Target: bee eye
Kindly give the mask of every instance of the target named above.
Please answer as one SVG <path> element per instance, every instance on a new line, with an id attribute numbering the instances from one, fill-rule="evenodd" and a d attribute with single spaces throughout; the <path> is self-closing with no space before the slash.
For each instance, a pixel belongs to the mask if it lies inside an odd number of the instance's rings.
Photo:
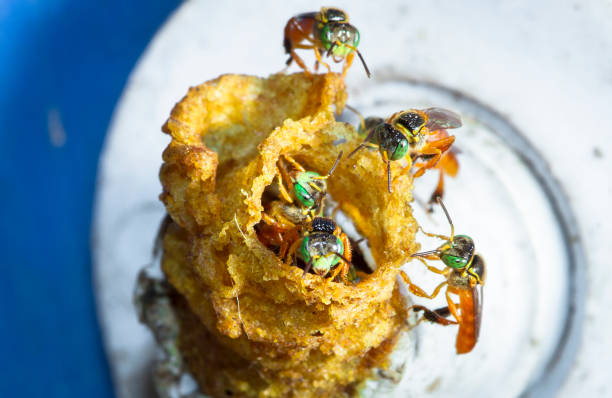
<path id="1" fill-rule="evenodd" d="M 452 255 L 447 254 L 442 256 L 441 259 L 446 265 L 450 267 L 455 269 L 459 269 L 463 268 L 467 265 L 467 261 L 464 257 Z"/>
<path id="2" fill-rule="evenodd" d="M 298 183 L 297 182 L 294 186 L 294 193 L 296 197 L 301 204 L 306 207 L 311 207 L 314 205 L 314 201 L 312 197 L 304 186 Z"/>
<path id="3" fill-rule="evenodd" d="M 343 27 L 341 27 L 338 34 L 339 37 L 341 42 L 345 43 L 349 41 L 350 39 L 350 32 L 346 29 Z"/>
<path id="4" fill-rule="evenodd" d="M 310 261 L 311 257 L 308 249 L 309 241 L 309 237 L 305 237 L 300 245 L 299 250 L 301 256 L 304 261 L 308 263 Z"/>
<path id="5" fill-rule="evenodd" d="M 391 156 L 391 160 L 396 160 L 400 159 L 404 157 L 408 149 L 408 141 L 405 139 L 403 139 L 399 141 L 395 150 L 392 154 Z"/>
<path id="6" fill-rule="evenodd" d="M 323 29 L 321 31 L 319 39 L 321 40 L 321 42 L 326 50 L 329 50 L 332 44 L 332 37 L 333 33 L 331 28 L 333 27 L 329 23 L 324 25 Z"/>

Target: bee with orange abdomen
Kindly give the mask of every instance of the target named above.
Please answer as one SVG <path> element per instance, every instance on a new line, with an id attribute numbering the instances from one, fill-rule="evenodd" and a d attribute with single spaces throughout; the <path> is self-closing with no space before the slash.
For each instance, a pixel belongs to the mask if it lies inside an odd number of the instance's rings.
<path id="1" fill-rule="evenodd" d="M 430 310 L 424 306 L 416 305 L 411 307 L 413 311 L 423 311 L 424 315 L 420 320 L 426 320 L 446 326 L 455 324 L 460 325 L 456 341 L 456 349 L 458 354 L 468 353 L 472 350 L 478 339 L 482 317 L 483 287 L 486 275 L 486 267 L 483 258 L 475 252 L 474 240 L 466 235 L 454 235 L 454 228 L 449 215 L 443 203 L 437 199 L 444 211 L 451 226 L 451 236 L 447 237 L 442 235 L 426 234 L 446 240 L 444 244 L 434 250 L 412 254 L 412 257 L 417 257 L 425 264 L 430 271 L 444 275 L 446 280 L 439 284 L 434 290 L 432 294 L 428 294 L 412 282 L 402 270 L 401 275 L 407 285 L 410 292 L 418 296 L 433 299 L 446 286 L 446 298 L 448 306 L 435 310 Z M 447 266 L 443 271 L 427 264 L 423 259 L 440 260 Z M 455 303 L 451 295 L 459 296 L 459 304 Z M 451 315 L 456 320 L 446 319 Z"/>
<path id="2" fill-rule="evenodd" d="M 284 48 L 289 57 L 286 65 L 290 65 L 293 60 L 308 74 L 309 70 L 300 56 L 296 53 L 295 49 L 313 49 L 317 60 L 316 69 L 319 63 L 325 66 L 331 73 L 331 66 L 322 60 L 322 55 L 331 56 L 335 62 L 345 61 L 342 73 L 343 79 L 352 63 L 356 52 L 365 67 L 366 74 L 370 77 L 370 72 L 361 54 L 357 49 L 360 39 L 359 31 L 349 23 L 348 15 L 342 9 L 322 7 L 320 11 L 300 14 L 291 18 L 287 23 L 284 30 Z"/>
<path id="3" fill-rule="evenodd" d="M 406 155 L 410 156 L 411 165 L 405 169 L 406 172 L 410 170 L 414 161 L 421 160 L 422 162 L 413 164 L 417 169 L 414 174 L 415 178 L 422 176 L 426 170 L 436 166 L 444 153 L 448 151 L 454 141 L 455 137 L 448 134 L 445 130 L 461 127 L 462 123 L 460 116 L 452 111 L 435 107 L 422 110 L 413 109 L 397 112 L 392 115 L 386 120 L 379 117 L 372 117 L 362 120 L 359 133 L 365 136 L 365 140 L 348 155 L 349 158 L 361 149 L 366 148 L 378 149 L 386 166 L 388 185 L 388 190 L 391 194 L 392 188 L 391 169 L 390 162 L 403 159 Z"/>

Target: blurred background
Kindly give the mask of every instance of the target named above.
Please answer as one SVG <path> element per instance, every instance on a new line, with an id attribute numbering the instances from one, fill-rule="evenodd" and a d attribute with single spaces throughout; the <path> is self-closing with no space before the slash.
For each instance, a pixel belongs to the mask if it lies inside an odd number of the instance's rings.
<path id="1" fill-rule="evenodd" d="M 2 211 L 0 238 L 2 273 L 0 280 L 0 358 L 0 397 L 114 397 L 108 365 L 104 352 L 94 301 L 90 247 L 90 236 L 93 202 L 99 156 L 112 113 L 131 70 L 156 31 L 181 1 L 175 0 L 122 1 L 40 0 L 0 0 L 0 204 Z"/>
<path id="2" fill-rule="evenodd" d="M 126 347 L 136 346 L 141 335 L 115 325 L 136 323 L 130 301 L 133 276 L 120 280 L 125 318 L 110 326 L 98 312 L 118 307 L 116 296 L 95 292 L 92 241 L 96 241 L 93 219 L 94 195 L 102 174 L 112 183 L 114 174 L 145 173 L 151 180 L 151 192 L 142 191 L 157 213 L 155 166 L 137 170 L 138 162 L 97 171 L 107 130 L 115 135 L 105 143 L 112 150 L 140 123 L 149 123 L 140 136 L 164 144 L 159 128 L 174 102 L 178 101 L 188 87 L 228 71 L 265 75 L 282 69 L 286 58 L 281 47 L 281 29 L 292 14 L 319 9 L 321 4 L 310 1 L 219 4 L 208 1 L 152 1 L 0 0 L 0 207 L 3 211 L 0 236 L 2 276 L 0 280 L 0 326 L 1 350 L 0 397 L 115 397 L 110 370 L 133 360 L 124 355 L 105 355 L 101 328 L 106 327 L 107 342 Z M 607 250 L 612 229 L 608 222 L 612 200 L 610 155 L 612 115 L 612 3 L 606 0 L 529 2 L 447 1 L 421 0 L 371 8 L 370 2 L 335 2 L 347 10 L 362 32 L 361 49 L 372 71 L 400 72 L 422 81 L 431 81 L 466 92 L 495 109 L 524 132 L 548 163 L 551 173 L 558 179 L 577 220 L 575 240 L 585 245 L 586 283 L 579 287 L 586 295 L 580 348 L 558 396 L 610 396 L 608 381 L 612 344 L 608 336 L 612 306 Z M 180 5 L 184 6 L 158 41 L 140 58 L 159 28 Z M 111 150 L 102 169 L 117 160 L 141 156 Z M 348 75 L 349 86 L 365 78 L 357 61 Z M 108 214 L 123 204 L 105 201 L 97 204 Z M 134 252 L 130 238 L 116 246 L 120 253 Z M 190 35 L 189 46 L 167 39 L 178 34 Z M 135 109 L 134 104 L 159 95 L 148 109 Z M 148 235 L 138 252 L 149 253 Z M 143 234 L 137 227 L 119 238 Z M 158 164 L 159 152 L 145 156 Z M 181 31 L 180 23 L 197 29 Z M 132 122 L 128 113 L 136 110 L 137 118 Z M 141 266 L 147 259 L 138 258 L 134 266 Z M 128 80 L 139 59 L 143 62 Z M 248 50 L 228 51 L 237 46 Z M 103 308 L 96 309 L 96 296 Z M 152 232 L 158 218 L 150 222 Z M 104 218 L 96 222 L 104 228 Z"/>

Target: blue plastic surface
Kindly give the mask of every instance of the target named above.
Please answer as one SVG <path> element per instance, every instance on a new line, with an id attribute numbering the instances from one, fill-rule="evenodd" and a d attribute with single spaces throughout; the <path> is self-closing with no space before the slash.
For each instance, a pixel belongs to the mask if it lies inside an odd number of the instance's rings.
<path id="1" fill-rule="evenodd" d="M 93 2 L 80 0 L 30 1 L 0 0 L 0 196 L 1 221 L 0 226 L 1 273 L 0 278 L 0 397 L 114 397 L 107 361 L 103 349 L 93 295 L 90 246 L 92 207 L 99 154 L 112 112 L 132 67 L 160 25 L 179 4 L 178 0 L 162 1 L 150 0 Z"/>

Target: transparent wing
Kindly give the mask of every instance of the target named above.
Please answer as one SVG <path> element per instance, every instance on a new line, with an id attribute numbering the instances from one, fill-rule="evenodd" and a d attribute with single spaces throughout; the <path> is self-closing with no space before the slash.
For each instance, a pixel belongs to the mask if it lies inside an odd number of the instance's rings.
<path id="1" fill-rule="evenodd" d="M 481 324 L 482 316 L 483 292 L 483 286 L 479 284 L 472 288 L 472 296 L 474 304 L 474 333 L 477 340 L 478 338 Z"/>
<path id="2" fill-rule="evenodd" d="M 428 129 L 433 131 L 441 129 L 451 129 L 461 127 L 462 125 L 461 117 L 456 113 L 446 109 L 434 107 L 426 109 L 425 112 L 429 118 L 427 125 Z"/>

